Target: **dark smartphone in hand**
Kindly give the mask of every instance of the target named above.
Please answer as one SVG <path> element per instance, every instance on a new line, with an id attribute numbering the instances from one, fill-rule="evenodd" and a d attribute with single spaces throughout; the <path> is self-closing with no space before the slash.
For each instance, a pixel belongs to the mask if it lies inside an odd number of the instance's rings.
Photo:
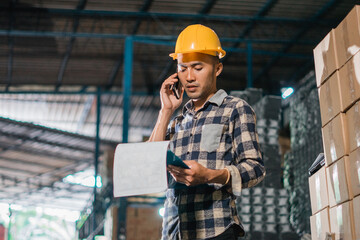
<path id="1" fill-rule="evenodd" d="M 178 80 L 175 84 L 171 86 L 171 90 L 172 90 L 174 94 L 177 99 L 180 99 L 181 91 L 181 85 L 180 81 L 178 77 L 176 77 Z"/>

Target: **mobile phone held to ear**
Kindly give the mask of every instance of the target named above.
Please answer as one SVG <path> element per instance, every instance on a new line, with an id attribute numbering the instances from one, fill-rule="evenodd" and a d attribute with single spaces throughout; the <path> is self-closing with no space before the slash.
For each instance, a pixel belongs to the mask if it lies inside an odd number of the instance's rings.
<path id="1" fill-rule="evenodd" d="M 175 77 L 179 80 L 170 87 L 174 94 L 177 99 L 180 99 L 181 91 L 181 86 L 180 81 L 178 77 Z"/>

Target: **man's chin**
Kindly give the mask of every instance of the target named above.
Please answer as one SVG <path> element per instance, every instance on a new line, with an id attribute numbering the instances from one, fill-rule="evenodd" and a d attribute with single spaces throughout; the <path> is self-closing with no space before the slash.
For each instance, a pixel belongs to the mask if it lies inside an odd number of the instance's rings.
<path id="1" fill-rule="evenodd" d="M 187 91 L 187 95 L 190 99 L 195 100 L 197 100 L 200 96 L 200 94 L 194 93 L 188 93 Z"/>

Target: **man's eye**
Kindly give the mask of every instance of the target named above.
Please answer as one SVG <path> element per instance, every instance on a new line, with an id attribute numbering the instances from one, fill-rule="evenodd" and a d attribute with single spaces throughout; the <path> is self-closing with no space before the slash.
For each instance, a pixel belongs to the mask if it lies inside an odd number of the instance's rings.
<path id="1" fill-rule="evenodd" d="M 196 71 L 201 71 L 203 69 L 201 68 L 195 68 Z"/>

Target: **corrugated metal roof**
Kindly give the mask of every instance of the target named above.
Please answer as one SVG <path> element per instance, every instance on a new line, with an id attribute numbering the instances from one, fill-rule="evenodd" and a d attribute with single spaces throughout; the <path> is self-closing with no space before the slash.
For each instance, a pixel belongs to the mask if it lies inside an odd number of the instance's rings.
<path id="1" fill-rule="evenodd" d="M 67 183 L 63 183 L 62 179 L 68 175 L 90 168 L 93 168 L 94 162 L 95 142 L 94 138 L 52 129 L 33 124 L 16 121 L 0 117 L 0 198 L 2 202 L 27 202 L 27 204 L 52 203 L 59 203 L 62 197 L 69 197 L 74 198 L 75 205 L 69 205 L 68 207 L 74 209 L 78 204 L 82 203 L 77 210 L 82 210 L 89 199 L 93 190 L 90 188 L 73 186 Z M 102 155 L 104 151 L 115 149 L 116 142 L 102 141 L 100 150 Z M 40 196 L 44 197 L 43 201 L 37 200 Z M 64 203 L 59 205 L 65 207 Z M 78 193 L 73 194 L 73 191 L 78 192 Z M 85 200 L 82 195 L 86 195 Z"/>
<path id="2" fill-rule="evenodd" d="M 45 94 L 2 94 L 0 97 L 0 116 L 20 121 L 30 122 L 48 127 L 62 130 L 87 136 L 95 137 L 96 117 L 96 97 L 93 95 L 69 95 L 63 94 L 59 95 Z M 143 137 L 149 136 L 156 121 L 158 111 L 160 108 L 160 101 L 158 96 L 143 96 L 132 96 L 132 109 L 130 117 L 131 126 L 130 129 L 130 141 L 135 142 L 142 141 Z M 122 109 L 123 99 L 122 95 L 104 95 L 102 98 L 100 134 L 101 139 L 114 141 L 118 142 L 122 142 L 122 127 L 123 111 Z"/>

